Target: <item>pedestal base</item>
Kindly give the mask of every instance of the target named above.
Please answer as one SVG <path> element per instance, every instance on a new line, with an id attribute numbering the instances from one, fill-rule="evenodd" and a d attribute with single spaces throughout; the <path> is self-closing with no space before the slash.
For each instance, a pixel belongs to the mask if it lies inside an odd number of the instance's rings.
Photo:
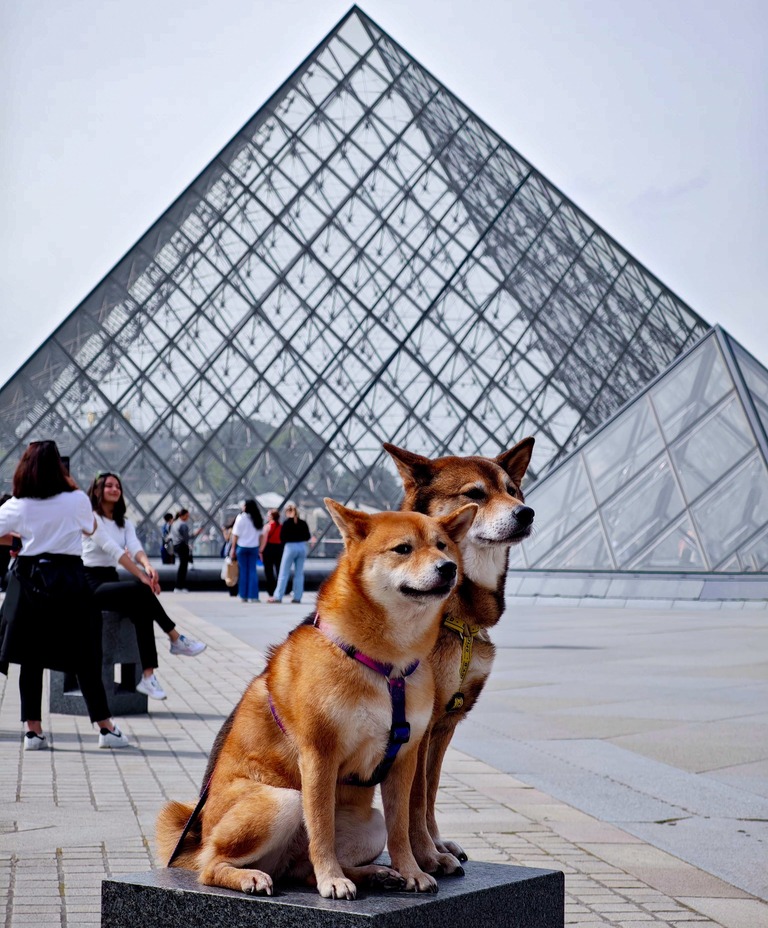
<path id="1" fill-rule="evenodd" d="M 270 928 L 408 928 L 467 928 L 474 925 L 490 928 L 564 928 L 564 877 L 561 872 L 471 861 L 465 864 L 466 876 L 440 878 L 438 894 L 358 892 L 358 899 L 349 901 L 322 899 L 313 888 L 304 887 L 282 888 L 274 897 L 256 897 L 223 889 L 199 885 L 194 872 L 174 868 L 127 875 L 102 881 L 102 928 L 244 928 L 249 925 Z"/>

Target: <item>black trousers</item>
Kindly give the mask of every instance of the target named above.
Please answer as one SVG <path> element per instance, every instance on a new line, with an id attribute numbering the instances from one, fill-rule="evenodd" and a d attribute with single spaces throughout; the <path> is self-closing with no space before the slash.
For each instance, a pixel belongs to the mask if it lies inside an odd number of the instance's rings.
<path id="1" fill-rule="evenodd" d="M 265 547 L 262 558 L 267 591 L 271 598 L 276 588 L 280 565 L 282 557 L 283 548 L 282 544 L 274 544 L 268 543 Z"/>
<path id="2" fill-rule="evenodd" d="M 43 666 L 24 663 L 20 667 L 19 685 L 21 714 L 20 718 L 21 722 L 41 720 L 42 714 Z M 110 717 L 110 711 L 101 675 L 101 666 L 90 663 L 77 670 L 77 679 L 88 709 L 91 722 L 104 720 Z"/>
<path id="3" fill-rule="evenodd" d="M 175 628 L 175 624 L 166 613 L 156 596 L 148 586 L 135 579 L 120 580 L 116 569 L 108 567 L 93 567 L 85 569 L 86 577 L 93 592 L 94 602 L 99 610 L 115 611 L 129 618 L 135 627 L 139 652 L 143 670 L 158 667 L 158 657 L 154 638 L 153 621 L 157 623 L 166 634 Z"/>
<path id="4" fill-rule="evenodd" d="M 182 543 L 175 545 L 175 555 L 177 555 L 179 560 L 179 566 L 177 572 L 176 585 L 176 589 L 185 589 L 186 587 L 188 566 L 191 559 L 191 551 L 189 545 Z"/>

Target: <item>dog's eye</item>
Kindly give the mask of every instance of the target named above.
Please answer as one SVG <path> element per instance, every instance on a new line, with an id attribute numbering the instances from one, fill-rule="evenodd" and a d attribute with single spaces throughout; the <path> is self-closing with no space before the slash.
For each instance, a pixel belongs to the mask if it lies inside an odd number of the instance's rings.
<path id="1" fill-rule="evenodd" d="M 485 499 L 486 495 L 485 491 L 478 487 L 474 487 L 469 490 L 464 492 L 463 495 L 468 498 L 472 500 L 481 500 Z"/>
<path id="2" fill-rule="evenodd" d="M 399 554 L 404 555 L 411 553 L 412 549 L 411 544 L 403 543 L 396 546 L 391 550 L 395 553 Z"/>
<path id="3" fill-rule="evenodd" d="M 447 544 L 446 543 L 442 541 L 438 541 L 436 544 L 436 548 L 441 551 L 445 550 L 447 548 Z"/>
<path id="4" fill-rule="evenodd" d="M 514 485 L 508 485 L 507 487 L 507 491 L 511 496 L 515 497 L 517 496 L 519 491 L 517 489 Z"/>

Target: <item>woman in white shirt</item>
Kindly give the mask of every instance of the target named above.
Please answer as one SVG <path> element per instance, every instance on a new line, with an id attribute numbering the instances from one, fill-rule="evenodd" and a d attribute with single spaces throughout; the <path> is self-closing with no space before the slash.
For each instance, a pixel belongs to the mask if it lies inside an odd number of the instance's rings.
<path id="1" fill-rule="evenodd" d="M 259 559 L 260 533 L 263 526 L 263 519 L 255 500 L 250 499 L 243 502 L 243 510 L 237 517 L 232 529 L 231 559 L 239 563 L 238 593 L 242 602 L 259 603 L 259 590 L 257 568 Z"/>
<path id="2" fill-rule="evenodd" d="M 126 508 L 120 477 L 111 473 L 101 473 L 92 483 L 88 493 L 96 522 L 96 531 L 83 545 L 83 556 L 86 576 L 99 610 L 112 610 L 130 618 L 135 627 L 143 675 L 135 689 L 154 699 L 164 700 L 166 696 L 155 675 L 158 659 L 152 622 L 157 622 L 170 639 L 170 652 L 175 655 L 196 656 L 207 646 L 179 633 L 157 598 L 160 588 L 158 573 L 152 566 L 137 537 L 133 524 L 125 517 Z M 119 563 L 135 578 L 121 581 L 116 568 Z"/>
<path id="3" fill-rule="evenodd" d="M 21 720 L 26 724 L 24 750 L 37 750 L 48 746 L 42 731 L 42 689 L 44 668 L 75 672 L 92 721 L 99 725 L 99 748 L 123 748 L 129 741 L 112 722 L 101 674 L 101 620 L 86 580 L 81 556 L 83 534 L 92 534 L 96 525 L 88 498 L 68 476 L 54 441 L 37 441 L 28 445 L 13 475 L 13 496 L 0 509 L 0 535 L 11 533 L 20 536 L 22 546 L 11 573 L 0 619 L 0 672 L 7 673 L 8 663 L 20 663 Z"/>

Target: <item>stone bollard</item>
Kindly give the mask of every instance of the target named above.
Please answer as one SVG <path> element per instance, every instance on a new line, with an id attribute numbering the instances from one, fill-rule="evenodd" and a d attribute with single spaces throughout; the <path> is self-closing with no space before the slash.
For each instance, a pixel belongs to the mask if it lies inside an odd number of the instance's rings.
<path id="1" fill-rule="evenodd" d="M 115 612 L 103 611 L 102 616 L 102 676 L 111 714 L 119 716 L 143 714 L 148 712 L 148 697 L 134 689 L 140 679 L 142 672 L 135 630 L 131 620 Z M 88 716 L 88 711 L 75 675 L 58 671 L 50 671 L 50 712 Z M 115 680 L 115 667 L 119 667 L 119 680 Z"/>
<path id="2" fill-rule="evenodd" d="M 247 925 L 268 928 L 365 928 L 446 928 L 564 928 L 564 877 L 561 872 L 471 861 L 465 864 L 465 877 L 440 877 L 438 894 L 360 892 L 354 901 L 322 899 L 314 888 L 299 886 L 284 887 L 273 897 L 252 896 L 225 889 L 199 885 L 195 872 L 172 868 L 105 879 L 102 884 L 102 928 L 172 928 L 242 928 Z"/>

